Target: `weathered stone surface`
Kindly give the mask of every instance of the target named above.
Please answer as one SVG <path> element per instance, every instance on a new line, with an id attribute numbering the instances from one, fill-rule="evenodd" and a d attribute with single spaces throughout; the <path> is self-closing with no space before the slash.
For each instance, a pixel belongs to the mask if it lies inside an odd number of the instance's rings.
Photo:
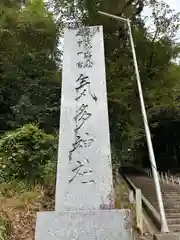
<path id="1" fill-rule="evenodd" d="M 65 44 L 63 66 L 63 78 L 62 85 L 61 106 L 60 135 L 58 157 L 57 178 L 56 191 L 55 212 L 48 212 L 38 213 L 37 219 L 35 239 L 42 240 L 131 240 L 131 228 L 129 210 L 112 210 L 114 205 L 111 159 L 109 133 L 105 71 L 103 35 L 102 27 L 90 27 L 86 28 L 66 31 L 64 40 Z"/>
<path id="2" fill-rule="evenodd" d="M 97 211 L 73 211 L 60 213 L 54 212 L 46 212 L 38 214 L 37 223 L 36 240 L 128 240 L 132 239 L 132 235 L 130 227 L 130 214 L 129 210 L 101 210 Z"/>
<path id="3" fill-rule="evenodd" d="M 154 236 L 154 240 L 180 240 L 180 233 L 159 233 L 161 234 L 157 234 Z"/>
<path id="4" fill-rule="evenodd" d="M 62 211 L 84 209 L 89 209 L 112 208 L 114 204 L 113 196 L 111 159 L 109 135 L 108 113 L 107 108 L 107 101 L 104 54 L 103 35 L 103 31 L 101 26 L 97 27 L 91 27 L 75 30 L 70 29 L 65 31 L 64 47 L 63 71 L 60 128 L 60 134 L 57 175 L 56 198 L 56 211 Z"/>

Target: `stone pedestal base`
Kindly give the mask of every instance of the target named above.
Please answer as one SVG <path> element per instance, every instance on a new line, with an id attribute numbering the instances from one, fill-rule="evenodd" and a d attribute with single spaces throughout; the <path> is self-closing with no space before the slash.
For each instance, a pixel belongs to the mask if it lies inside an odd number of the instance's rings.
<path id="1" fill-rule="evenodd" d="M 37 218 L 36 229 L 35 240 L 132 240 L 132 233 L 130 219 L 130 210 L 105 210 L 91 211 L 87 211 L 83 211 L 59 212 L 46 212 L 38 213 Z"/>
<path id="2" fill-rule="evenodd" d="M 162 233 L 158 234 L 155 234 L 154 236 L 154 240 L 180 240 L 180 233 Z"/>

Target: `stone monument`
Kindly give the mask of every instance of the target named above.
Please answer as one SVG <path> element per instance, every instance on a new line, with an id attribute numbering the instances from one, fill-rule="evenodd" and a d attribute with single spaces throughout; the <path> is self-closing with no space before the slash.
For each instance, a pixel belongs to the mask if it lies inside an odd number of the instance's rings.
<path id="1" fill-rule="evenodd" d="M 114 204 L 110 147 L 107 102 L 104 53 L 103 32 L 102 26 L 96 26 L 94 27 L 83 27 L 76 29 L 68 29 L 65 31 L 64 44 L 63 75 L 61 101 L 61 109 L 59 143 L 56 192 L 55 212 L 44 212 L 38 213 L 37 218 L 35 240 L 119 240 L 128 240 L 132 239 L 130 221 L 130 210 L 118 210 L 114 209 Z"/>

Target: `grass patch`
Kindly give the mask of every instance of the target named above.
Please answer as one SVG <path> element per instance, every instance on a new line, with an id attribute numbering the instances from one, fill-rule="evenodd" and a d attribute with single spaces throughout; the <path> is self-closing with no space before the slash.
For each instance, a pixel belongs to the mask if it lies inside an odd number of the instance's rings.
<path id="1" fill-rule="evenodd" d="M 10 240 L 10 222 L 8 218 L 2 213 L 0 213 L 0 240 Z"/>
<path id="2" fill-rule="evenodd" d="M 47 210 L 54 210 L 54 190 L 45 189 L 42 185 L 29 185 L 25 183 L 21 182 L 14 182 L 4 183 L 0 185 L 1 192 L 0 197 L 0 240 L 22 240 L 26 239 L 30 240 L 34 239 L 34 233 L 36 220 L 36 216 L 37 212 Z M 11 225 L 11 228 L 7 227 Z"/>
<path id="3" fill-rule="evenodd" d="M 32 189 L 33 187 L 32 185 L 26 184 L 26 183 L 22 181 L 12 180 L 13 181 L 5 182 L 0 184 L 0 195 L 1 199 L 3 197 L 9 198 L 15 196 L 21 195 L 21 194 L 26 192 Z"/>

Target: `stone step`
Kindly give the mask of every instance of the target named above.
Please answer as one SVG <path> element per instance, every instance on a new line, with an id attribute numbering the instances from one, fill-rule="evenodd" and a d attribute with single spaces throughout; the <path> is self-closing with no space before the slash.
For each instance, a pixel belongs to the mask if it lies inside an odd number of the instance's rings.
<path id="1" fill-rule="evenodd" d="M 176 200 L 172 198 L 173 199 L 167 199 L 162 201 L 165 203 L 169 203 L 170 202 L 176 204 L 177 202 L 180 206 L 180 200 L 178 199 Z"/>
<path id="2" fill-rule="evenodd" d="M 175 225 L 170 225 L 169 227 L 170 231 L 176 232 L 180 232 L 180 225 L 178 224 L 173 224 Z"/>
<path id="3" fill-rule="evenodd" d="M 175 186 L 171 185 L 168 186 L 168 185 L 163 186 L 162 184 L 161 187 L 162 194 L 167 193 L 165 192 L 172 193 L 177 193 L 176 188 L 179 189 Z"/>
<path id="4" fill-rule="evenodd" d="M 165 211 L 167 214 L 172 213 L 180 213 L 180 205 L 178 205 L 180 204 L 176 205 L 170 202 L 164 204 Z M 159 211 L 159 206 L 157 202 L 150 202 L 155 209 Z"/>
<path id="5" fill-rule="evenodd" d="M 179 213 L 180 211 L 180 204 L 178 204 L 170 202 L 165 202 L 164 204 L 164 208 L 167 209 L 179 209 Z M 159 206 L 157 202 L 150 202 L 153 206 L 158 208 Z"/>
<path id="6" fill-rule="evenodd" d="M 169 197 L 169 196 L 172 196 L 176 198 L 177 197 L 177 198 L 180 198 L 179 193 L 178 192 L 172 193 L 172 192 L 165 192 L 165 193 L 162 193 L 162 195 L 163 197 Z M 149 197 L 156 198 L 156 192 L 155 191 L 153 192 L 154 194 L 153 195 L 149 194 Z M 155 189 L 154 189 L 155 190 Z"/>
<path id="7" fill-rule="evenodd" d="M 178 186 L 177 190 L 172 189 L 174 190 L 167 189 L 167 187 L 162 188 L 161 186 L 161 189 L 162 195 L 166 195 L 168 192 L 168 194 L 177 195 L 178 193 L 176 192 L 180 189 L 179 188 Z M 170 188 L 174 188 L 174 186 L 170 186 Z"/>
<path id="8" fill-rule="evenodd" d="M 168 225 L 177 225 L 177 223 L 180 227 L 180 218 L 167 218 Z"/>
<path id="9" fill-rule="evenodd" d="M 176 200 L 180 199 L 180 196 L 179 195 L 175 195 L 169 194 L 168 195 L 164 195 L 164 197 L 162 194 L 163 199 L 169 199 L 173 198 L 174 199 L 178 199 Z"/>
<path id="10" fill-rule="evenodd" d="M 168 208 L 169 209 L 165 209 L 165 213 L 169 214 L 170 213 L 180 213 L 180 209 Z"/>
<path id="11" fill-rule="evenodd" d="M 180 198 L 180 196 L 178 195 L 166 194 L 168 195 L 162 195 L 163 199 L 173 199 L 171 198 L 179 200 Z"/>
<path id="12" fill-rule="evenodd" d="M 165 209 L 170 209 L 168 208 L 175 209 L 179 209 L 179 213 L 180 211 L 180 205 L 176 205 L 174 204 L 169 202 L 168 204 L 164 204 Z"/>
<path id="13" fill-rule="evenodd" d="M 177 186 L 175 186 L 168 184 L 170 185 L 167 184 L 163 185 L 162 183 L 161 186 L 162 193 L 169 192 L 176 193 L 177 189 L 178 189 Z"/>
<path id="14" fill-rule="evenodd" d="M 178 192 L 171 192 L 165 191 L 167 192 L 162 193 L 162 196 L 167 196 L 171 195 L 172 196 L 176 196 L 174 197 L 178 196 Z"/>
<path id="15" fill-rule="evenodd" d="M 180 207 L 180 201 L 168 200 L 170 201 L 163 201 L 163 203 L 165 206 L 168 205 L 166 206 L 171 205 L 175 205 Z M 158 204 L 158 202 L 156 201 L 148 201 L 152 204 Z"/>
<path id="16" fill-rule="evenodd" d="M 162 194 L 163 197 L 168 198 L 173 197 L 179 199 L 180 197 L 178 193 L 174 194 L 170 193 L 167 192 L 166 194 Z"/>
<path id="17" fill-rule="evenodd" d="M 177 186 L 170 185 L 166 184 L 161 184 L 161 188 L 165 211 L 168 223 L 170 230 L 174 232 L 180 232 L 180 186 L 178 190 Z M 156 210 L 159 212 L 159 210 L 157 198 L 153 179 L 152 178 L 142 177 L 135 176 L 134 178 L 132 175 L 132 181 L 135 185 L 136 186 L 141 189 L 143 194 Z"/>
<path id="18" fill-rule="evenodd" d="M 166 213 L 166 217 L 170 219 L 176 218 L 180 218 L 180 212 L 178 213 Z"/>
<path id="19" fill-rule="evenodd" d="M 163 198 L 163 202 L 167 202 L 171 201 L 180 203 L 180 196 L 179 198 L 175 198 L 171 197 L 173 198 Z"/>
<path id="20" fill-rule="evenodd" d="M 166 206 L 172 205 L 170 206 L 176 206 L 180 208 L 180 203 L 178 202 L 169 200 L 167 203 L 167 201 L 162 203 Z"/>

